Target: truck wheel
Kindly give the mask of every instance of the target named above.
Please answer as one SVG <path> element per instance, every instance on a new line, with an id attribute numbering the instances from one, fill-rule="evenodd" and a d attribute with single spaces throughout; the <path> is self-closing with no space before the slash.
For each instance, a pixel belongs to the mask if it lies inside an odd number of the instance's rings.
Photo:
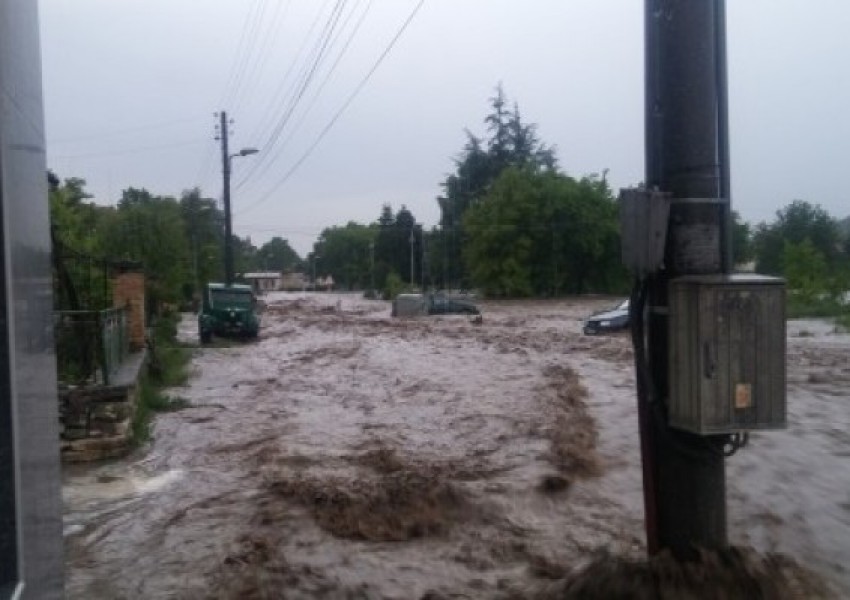
<path id="1" fill-rule="evenodd" d="M 201 344 L 207 344 L 211 342 L 212 337 L 212 333 L 209 331 L 205 331 L 201 329 L 199 332 L 199 336 Z"/>

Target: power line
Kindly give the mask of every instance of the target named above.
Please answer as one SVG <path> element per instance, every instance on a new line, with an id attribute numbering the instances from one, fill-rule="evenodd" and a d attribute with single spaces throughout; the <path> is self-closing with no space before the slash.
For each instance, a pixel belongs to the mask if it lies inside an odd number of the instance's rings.
<path id="1" fill-rule="evenodd" d="M 264 150 L 262 158 L 253 164 L 237 186 L 237 188 L 247 179 L 259 171 L 261 176 L 267 171 L 279 155 L 279 151 L 275 152 L 271 151 L 282 134 L 293 113 L 306 92 L 323 60 L 327 55 L 328 44 L 341 15 L 347 0 L 338 0 L 326 22 L 322 32 L 314 48 L 315 54 L 311 64 L 303 70 L 300 84 L 296 86 L 287 109 L 278 121 L 268 139 L 262 146 Z"/>
<path id="2" fill-rule="evenodd" d="M 424 4 L 425 0 L 420 0 L 373 65 L 343 104 L 323 129 L 315 140 L 298 160 L 275 185 L 269 192 L 253 203 L 244 208 L 239 214 L 243 214 L 268 200 L 274 192 L 288 180 L 307 159 L 335 124 L 348 107 L 362 90 L 380 66 Z"/>
<path id="3" fill-rule="evenodd" d="M 271 165 L 281 154 L 287 145 L 306 122 L 306 118 L 316 104 L 319 97 L 348 49 L 363 23 L 372 5 L 372 0 L 369 1 L 349 35 L 322 81 L 317 88 L 306 107 L 301 114 L 300 119 L 295 126 L 291 128 L 289 134 L 277 148 L 274 156 L 268 164 Z M 236 186 L 237 190 L 249 181 L 255 181 L 249 173 L 242 177 Z M 349 14 L 338 34 L 339 38 L 356 10 L 356 6 Z M 267 172 L 264 170 L 258 177 Z M 335 45 L 336 39 L 330 45 Z"/>
<path id="4" fill-rule="evenodd" d="M 284 6 L 281 2 L 276 2 L 274 8 L 269 24 L 266 28 L 259 45 L 257 53 L 257 58 L 253 63 L 252 68 L 247 68 L 245 77 L 247 82 L 236 96 L 233 101 L 232 107 L 234 111 L 238 111 L 242 104 L 243 99 L 247 96 L 252 88 L 249 84 L 254 80 L 259 80 L 267 63 L 276 39 L 276 31 L 278 27 L 278 23 L 283 20 L 293 0 L 289 0 Z"/>
<path id="5" fill-rule="evenodd" d="M 248 33 L 256 19 L 257 9 L 260 4 L 254 3 L 246 15 L 241 32 L 240 37 L 228 77 L 222 91 L 221 101 L 219 102 L 219 106 L 227 106 L 234 95 L 235 86 L 242 72 L 241 67 L 247 51 L 245 50 L 248 38 Z"/>
<path id="6" fill-rule="evenodd" d="M 258 121 L 258 125 L 252 133 L 250 137 L 253 139 L 259 138 L 261 132 L 266 131 L 270 129 L 273 121 L 273 117 L 276 113 L 276 108 L 284 96 L 284 92 L 287 83 L 307 45 L 323 14 L 330 0 L 324 0 L 324 1 L 295 54 L 295 58 L 291 62 L 274 93 L 270 95 L 270 100 L 263 117 Z"/>

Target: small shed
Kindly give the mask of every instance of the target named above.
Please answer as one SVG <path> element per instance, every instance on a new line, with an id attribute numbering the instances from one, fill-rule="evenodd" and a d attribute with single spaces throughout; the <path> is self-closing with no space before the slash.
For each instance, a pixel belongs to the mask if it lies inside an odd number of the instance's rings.
<path id="1" fill-rule="evenodd" d="M 282 275 L 278 272 L 257 272 L 253 273 L 245 273 L 243 277 L 247 283 L 251 286 L 255 294 L 258 294 L 270 291 L 275 291 L 282 288 Z"/>

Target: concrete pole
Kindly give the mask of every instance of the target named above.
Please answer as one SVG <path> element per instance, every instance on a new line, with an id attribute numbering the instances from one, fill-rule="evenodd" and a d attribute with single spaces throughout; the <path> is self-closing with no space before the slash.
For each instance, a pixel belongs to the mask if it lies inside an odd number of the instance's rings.
<path id="1" fill-rule="evenodd" d="M 649 283 L 648 348 L 652 392 L 646 433 L 650 463 L 646 471 L 648 548 L 651 554 L 666 548 L 681 558 L 692 557 L 695 547 L 715 549 L 727 546 L 724 456 L 721 452 L 724 436 L 696 436 L 667 427 L 666 410 L 668 395 L 668 283 L 671 278 L 688 274 L 707 274 L 728 271 L 730 263 L 727 229 L 729 203 L 725 55 L 725 17 L 723 0 L 646 0 L 646 185 L 673 194 L 664 269 Z M 649 523 L 652 514 L 658 522 Z"/>
<path id="2" fill-rule="evenodd" d="M 222 111 L 220 114 L 220 127 L 222 162 L 223 184 L 223 199 L 225 222 L 224 256 L 225 276 L 225 284 L 229 286 L 233 283 L 234 273 L 232 241 L 232 225 L 230 195 L 230 161 L 228 143 L 228 124 L 226 112 Z"/>

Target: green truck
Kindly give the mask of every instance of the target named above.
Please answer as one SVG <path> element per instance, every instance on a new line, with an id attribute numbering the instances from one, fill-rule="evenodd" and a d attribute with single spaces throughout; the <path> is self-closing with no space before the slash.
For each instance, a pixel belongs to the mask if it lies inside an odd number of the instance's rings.
<path id="1" fill-rule="evenodd" d="M 209 283 L 204 290 L 201 310 L 198 316 L 199 336 L 201 343 L 209 343 L 214 335 L 222 337 L 232 337 L 255 338 L 258 334 L 260 322 L 257 309 L 257 301 L 251 286 L 239 284 Z"/>

